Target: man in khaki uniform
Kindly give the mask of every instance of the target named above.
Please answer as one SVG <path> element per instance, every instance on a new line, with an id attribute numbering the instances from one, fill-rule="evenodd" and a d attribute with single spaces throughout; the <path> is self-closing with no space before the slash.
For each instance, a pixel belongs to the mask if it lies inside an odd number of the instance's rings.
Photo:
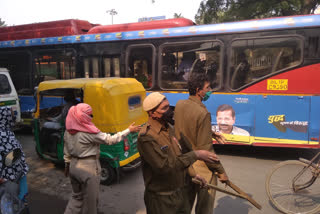
<path id="1" fill-rule="evenodd" d="M 190 99 L 178 101 L 175 108 L 175 133 L 179 140 L 182 133 L 192 145 L 193 150 L 197 150 L 201 149 L 214 152 L 212 144 L 211 116 L 202 101 L 206 101 L 211 93 L 210 83 L 207 76 L 204 74 L 192 74 L 188 80 L 189 98 Z M 199 189 L 198 185 L 191 184 L 192 188 L 190 188 L 189 192 L 191 207 L 193 204 L 197 193 L 197 201 L 195 210 L 197 214 L 212 214 L 214 205 L 215 194 L 215 190 Z M 220 162 L 210 163 L 206 163 L 199 160 L 194 163 L 193 166 L 195 172 L 205 178 L 208 183 L 215 185 L 217 184 L 217 179 L 214 173 L 217 173 L 221 182 L 227 181 L 228 179 L 223 167 Z"/>
<path id="2" fill-rule="evenodd" d="M 185 189 L 187 168 L 198 159 L 212 163 L 217 160 L 216 155 L 210 152 L 202 150 L 189 152 L 184 154 L 181 153 L 181 147 L 175 138 L 169 134 L 168 117 L 170 114 L 170 108 L 169 103 L 165 96 L 158 92 L 154 92 L 147 96 L 143 103 L 143 109 L 148 112 L 149 118 L 145 126 L 141 130 L 138 139 L 138 149 L 142 159 L 142 167 L 145 189 L 144 199 L 146 208 L 148 214 L 165 214 L 190 213 L 191 209 Z M 203 182 L 205 180 L 196 174 L 195 178 Z"/>

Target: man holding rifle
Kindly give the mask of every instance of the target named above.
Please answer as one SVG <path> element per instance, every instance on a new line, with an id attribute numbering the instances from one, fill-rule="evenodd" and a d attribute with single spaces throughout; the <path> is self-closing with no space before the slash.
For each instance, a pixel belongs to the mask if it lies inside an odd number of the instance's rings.
<path id="1" fill-rule="evenodd" d="M 211 164 L 218 160 L 214 153 L 204 150 L 191 151 L 183 153 L 180 145 L 173 135 L 169 133 L 169 127 L 168 123 L 172 120 L 169 103 L 165 96 L 158 92 L 153 92 L 146 97 L 143 103 L 143 108 L 148 114 L 149 118 L 147 122 L 141 130 L 138 139 L 138 148 L 142 161 L 142 169 L 145 186 L 144 200 L 148 214 L 165 214 L 190 213 L 191 209 L 186 192 L 185 183 L 186 179 L 187 169 L 191 165 L 197 160 L 205 161 Z M 198 174 L 193 177 L 200 181 L 203 185 L 205 181 Z"/>
<path id="2" fill-rule="evenodd" d="M 185 139 L 187 141 L 192 145 L 192 150 L 206 150 L 212 152 L 214 152 L 212 144 L 212 138 L 213 134 L 211 128 L 211 116 L 202 101 L 206 101 L 209 97 L 211 93 L 210 83 L 208 77 L 204 74 L 194 74 L 190 76 L 188 81 L 189 99 L 185 100 L 181 100 L 177 102 L 174 115 L 175 121 L 175 134 L 179 140 Z M 200 188 L 199 185 L 193 184 L 190 180 L 189 189 L 190 204 L 192 207 L 197 194 L 197 201 L 195 210 L 197 214 L 212 214 L 214 205 L 215 195 L 215 189 L 210 189 Z M 217 181 L 216 174 L 218 174 L 220 181 L 224 183 L 228 181 L 228 177 L 220 161 L 215 161 L 215 163 L 206 163 L 198 159 L 193 165 L 195 173 L 205 178 L 206 181 L 210 184 L 217 185 Z M 219 135 L 215 136 L 219 138 Z"/>

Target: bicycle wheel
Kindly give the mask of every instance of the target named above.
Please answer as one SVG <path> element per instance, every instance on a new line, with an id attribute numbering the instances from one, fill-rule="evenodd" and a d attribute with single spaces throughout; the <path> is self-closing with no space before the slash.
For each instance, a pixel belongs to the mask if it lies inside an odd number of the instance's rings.
<path id="1" fill-rule="evenodd" d="M 294 160 L 285 161 L 278 164 L 271 170 L 267 177 L 266 184 L 266 190 L 269 198 L 274 206 L 279 210 L 285 213 L 290 214 L 313 214 L 320 213 L 320 179 L 318 179 L 309 187 L 296 192 L 293 191 L 292 183 L 294 178 L 307 164 Z M 310 180 L 312 176 L 312 168 L 308 168 L 301 176 L 296 182 L 296 184 L 303 184 Z"/>

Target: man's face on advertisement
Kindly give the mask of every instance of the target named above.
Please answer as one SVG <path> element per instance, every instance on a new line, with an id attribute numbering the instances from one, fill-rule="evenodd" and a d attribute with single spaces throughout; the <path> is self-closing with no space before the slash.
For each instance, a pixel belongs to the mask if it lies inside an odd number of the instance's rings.
<path id="1" fill-rule="evenodd" d="M 218 126 L 219 126 L 219 130 L 223 133 L 228 134 L 230 134 L 233 128 L 233 126 L 235 122 L 235 117 L 232 117 L 232 112 L 231 110 L 227 110 L 225 111 L 218 111 L 217 114 L 216 118 Z"/>

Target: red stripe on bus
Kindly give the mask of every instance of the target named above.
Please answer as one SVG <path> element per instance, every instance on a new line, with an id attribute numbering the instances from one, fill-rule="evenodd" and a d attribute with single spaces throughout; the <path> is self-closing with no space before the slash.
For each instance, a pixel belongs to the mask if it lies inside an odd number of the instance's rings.
<path id="1" fill-rule="evenodd" d="M 260 93 L 277 94 L 281 94 L 285 93 L 290 94 L 306 93 L 313 94 L 320 94 L 320 86 L 319 82 L 320 74 L 319 69 L 320 71 L 320 64 L 311 65 L 291 70 L 274 76 L 257 83 L 241 91 L 241 93 Z M 267 90 L 268 79 L 284 79 L 288 80 L 288 90 Z"/>

